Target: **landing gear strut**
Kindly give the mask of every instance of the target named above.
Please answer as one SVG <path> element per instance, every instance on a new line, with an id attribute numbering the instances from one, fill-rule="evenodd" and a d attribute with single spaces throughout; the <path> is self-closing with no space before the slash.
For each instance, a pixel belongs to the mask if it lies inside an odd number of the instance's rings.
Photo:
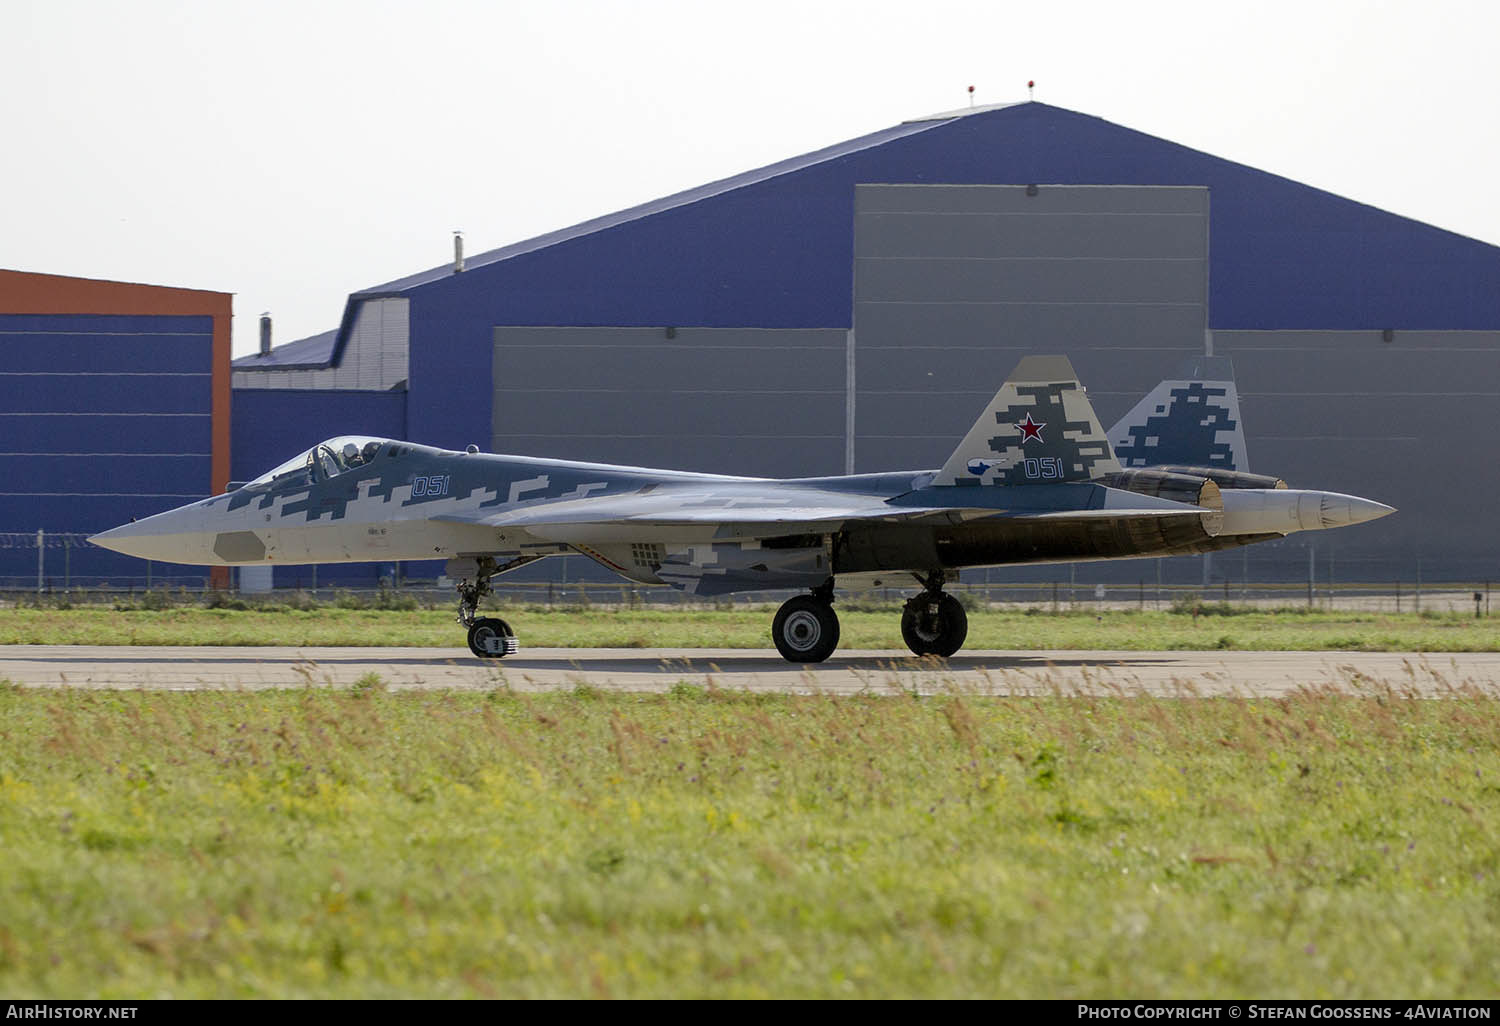
<path id="1" fill-rule="evenodd" d="M 909 649 L 916 655 L 933 655 L 948 658 L 961 649 L 967 633 L 967 618 L 963 607 L 956 598 L 942 591 L 945 575 L 940 569 L 930 573 L 926 578 L 917 577 L 924 587 L 924 591 L 908 600 L 903 610 L 901 624 L 903 638 Z"/>
<path id="2" fill-rule="evenodd" d="M 517 653 L 519 646 L 513 631 L 505 621 L 497 618 L 477 618 L 478 603 L 490 590 L 489 580 L 498 570 L 495 560 L 487 556 L 476 559 L 476 575 L 472 581 L 465 577 L 456 587 L 459 597 L 458 622 L 468 629 L 468 646 L 478 658 L 498 658 Z"/>
<path id="3" fill-rule="evenodd" d="M 790 662 L 815 663 L 825 661 L 837 647 L 840 631 L 838 619 L 833 609 L 833 583 L 831 579 L 807 595 L 796 596 L 782 605 L 773 620 L 772 629 L 773 640 L 780 654 Z"/>

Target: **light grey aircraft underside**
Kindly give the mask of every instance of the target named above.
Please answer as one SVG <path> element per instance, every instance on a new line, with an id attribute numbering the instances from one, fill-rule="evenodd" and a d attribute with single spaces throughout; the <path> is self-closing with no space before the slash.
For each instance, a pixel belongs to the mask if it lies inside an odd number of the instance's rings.
<path id="1" fill-rule="evenodd" d="M 909 576 L 922 587 L 901 613 L 902 638 L 916 655 L 952 656 L 968 631 L 964 609 L 943 587 L 963 568 L 1204 553 L 1374 519 L 1394 511 L 1378 502 L 1337 493 L 1288 489 L 1280 479 L 1247 473 L 1237 398 L 1226 362 L 1203 361 L 1160 385 L 1106 435 L 1065 357 L 1024 358 L 946 463 L 938 470 L 785 480 L 748 478 L 435 449 L 403 441 L 349 436 L 330 439 L 237 490 L 94 535 L 94 544 L 147 559 L 205 566 L 447 559 L 447 575 L 459 581 L 460 620 L 477 657 L 501 657 L 519 647 L 508 623 L 476 614 L 492 578 L 545 556 L 579 552 L 630 580 L 710 597 L 743 591 L 806 589 L 782 605 L 772 623 L 772 639 L 784 658 L 801 663 L 824 661 L 837 647 L 839 627 L 833 608 L 835 586 L 858 575 Z"/>

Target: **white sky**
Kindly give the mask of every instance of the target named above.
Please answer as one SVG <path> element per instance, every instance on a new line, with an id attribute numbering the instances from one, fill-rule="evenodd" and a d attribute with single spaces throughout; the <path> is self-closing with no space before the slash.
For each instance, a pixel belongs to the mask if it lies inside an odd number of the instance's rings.
<path id="1" fill-rule="evenodd" d="M 451 260 L 451 230 L 462 229 L 471 255 L 919 116 L 966 105 L 970 83 L 980 104 L 1024 99 L 1027 79 L 1037 80 L 1036 97 L 1500 245 L 1496 174 L 1500 166 L 1500 5 L 1475 0 L 1184 2 L 888 2 L 489 0 L 0 0 L 0 267 L 235 292 L 235 356 L 255 351 L 258 314 L 272 311 L 277 344 L 337 326 L 347 293 Z"/>

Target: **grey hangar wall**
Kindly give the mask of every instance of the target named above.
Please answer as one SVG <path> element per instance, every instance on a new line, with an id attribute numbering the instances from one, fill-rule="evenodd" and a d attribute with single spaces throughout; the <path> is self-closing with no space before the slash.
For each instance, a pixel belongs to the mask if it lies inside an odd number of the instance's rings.
<path id="1" fill-rule="evenodd" d="M 1107 425 L 1191 354 L 1202 353 L 1207 322 L 1209 190 L 1189 187 L 864 185 L 856 187 L 853 319 L 857 387 L 855 466 L 861 472 L 940 466 L 1021 357 L 1031 353 L 1069 355 Z"/>

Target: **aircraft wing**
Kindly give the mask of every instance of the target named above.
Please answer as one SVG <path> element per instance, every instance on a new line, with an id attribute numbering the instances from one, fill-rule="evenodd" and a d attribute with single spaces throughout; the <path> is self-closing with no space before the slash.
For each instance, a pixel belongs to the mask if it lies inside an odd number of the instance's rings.
<path id="1" fill-rule="evenodd" d="M 886 524 L 942 521 L 954 524 L 979 519 L 1062 521 L 1134 520 L 1197 515 L 1207 512 L 1197 507 L 1100 487 L 1090 497 L 1096 508 L 1060 508 L 1033 501 L 1006 508 L 983 505 L 892 502 L 882 497 L 811 489 L 762 487 L 758 489 L 664 489 L 643 495 L 639 492 L 537 503 L 519 508 L 444 514 L 433 519 L 504 529 L 508 527 L 523 529 L 536 536 L 561 540 L 586 540 L 586 533 L 577 529 L 593 526 L 616 528 L 632 526 L 719 526 L 743 534 L 765 534 L 768 529 L 790 531 L 803 527 L 820 530 L 855 523 Z M 981 502 L 995 493 L 981 497 L 976 490 L 962 489 Z M 953 495 L 954 501 L 972 497 Z"/>
<path id="2" fill-rule="evenodd" d="M 497 511 L 451 514 L 439 518 L 497 527 L 529 527 L 551 524 L 611 523 L 674 524 L 765 523 L 805 523 L 870 518 L 905 519 L 922 511 L 890 507 L 879 497 L 806 490 L 767 490 L 760 494 L 675 490 L 643 495 L 639 493 L 571 499 Z"/>

